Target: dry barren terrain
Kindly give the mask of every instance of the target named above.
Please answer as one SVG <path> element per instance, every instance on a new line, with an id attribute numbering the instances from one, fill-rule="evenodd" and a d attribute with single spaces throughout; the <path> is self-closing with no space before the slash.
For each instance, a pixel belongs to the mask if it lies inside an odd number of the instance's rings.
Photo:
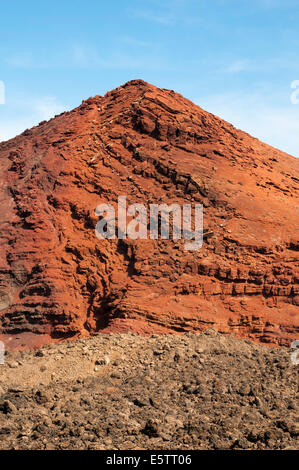
<path id="1" fill-rule="evenodd" d="M 5 364 L 0 366 L 0 449 L 230 449 L 298 449 L 298 367 L 291 363 L 289 350 L 285 348 L 271 348 L 230 336 L 222 335 L 209 328 L 204 334 L 156 335 L 147 338 L 132 334 L 103 334 L 85 339 L 47 345 L 38 350 L 11 352 L 7 353 Z"/>

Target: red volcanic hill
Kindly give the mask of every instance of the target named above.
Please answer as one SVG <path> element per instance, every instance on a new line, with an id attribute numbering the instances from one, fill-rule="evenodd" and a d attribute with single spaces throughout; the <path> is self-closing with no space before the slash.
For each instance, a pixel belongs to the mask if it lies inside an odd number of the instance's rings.
<path id="1" fill-rule="evenodd" d="M 287 345 L 298 336 L 298 271 L 295 266 L 298 255 L 298 160 L 261 142 L 202 109 L 175 92 L 158 88 L 136 79 L 106 94 L 83 101 L 82 105 L 34 128 L 11 140 L 0 144 L 1 180 L 0 322 L 1 339 L 10 347 L 36 346 L 46 342 L 95 333 L 133 331 L 141 334 L 195 331 L 211 327 L 272 345 Z M 202 203 L 204 207 L 204 227 L 208 232 L 200 251 L 184 251 L 184 240 L 98 240 L 95 234 L 95 208 L 101 203 L 117 203 L 118 195 L 126 195 L 128 203 Z"/>

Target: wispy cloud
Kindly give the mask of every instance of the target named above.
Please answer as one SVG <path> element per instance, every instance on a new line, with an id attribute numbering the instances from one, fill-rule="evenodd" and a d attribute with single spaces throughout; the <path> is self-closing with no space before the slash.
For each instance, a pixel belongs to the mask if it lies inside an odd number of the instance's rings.
<path id="1" fill-rule="evenodd" d="M 118 70 L 126 70 L 141 69 L 146 71 L 151 70 L 172 70 L 165 59 L 159 52 L 158 45 L 151 44 L 139 40 L 130 36 L 124 36 L 119 39 L 118 46 L 113 52 L 107 55 L 104 48 L 99 48 L 90 44 L 76 43 L 63 48 L 54 56 L 44 60 L 36 56 L 30 58 L 30 61 L 26 59 L 26 53 L 22 56 L 7 58 L 6 62 L 10 67 L 20 69 L 29 68 L 33 70 L 44 69 L 65 69 L 70 68 Z M 143 53 L 136 52 L 136 48 L 144 48 Z"/>
<path id="2" fill-rule="evenodd" d="M 141 54 L 137 54 L 130 50 L 126 52 L 125 50 L 120 50 L 112 54 L 107 58 L 104 54 L 99 52 L 91 46 L 88 46 L 76 44 L 72 48 L 68 59 L 71 66 L 81 67 L 84 68 L 103 69 L 140 70 L 146 71 L 151 70 L 158 70 L 163 71 L 172 69 L 164 58 L 158 55 L 154 47 L 149 47 Z M 133 41 L 136 47 L 137 43 L 131 38 L 127 37 L 125 41 Z"/>
<path id="3" fill-rule="evenodd" d="M 154 0 L 143 0 L 142 7 L 138 8 L 128 7 L 127 12 L 129 18 L 134 19 L 143 20 L 157 24 L 161 26 L 173 26 L 179 23 L 183 23 L 187 25 L 197 24 L 199 23 L 204 24 L 205 22 L 198 15 L 190 14 L 188 10 L 192 3 L 190 0 L 164 0 L 163 2 Z"/>
<path id="4" fill-rule="evenodd" d="M 46 96 L 45 98 L 39 99 L 36 100 L 33 105 L 33 110 L 42 120 L 46 120 L 51 118 L 56 115 L 61 113 L 62 112 L 66 109 L 66 106 L 60 103 L 55 97 L 51 96 Z"/>
<path id="5" fill-rule="evenodd" d="M 149 10 L 143 9 L 138 10 L 136 9 L 129 9 L 128 11 L 128 15 L 132 18 L 140 19 L 156 23 L 163 25 L 173 25 L 175 22 L 175 18 L 172 12 L 164 13 L 157 14 Z"/>
<path id="6" fill-rule="evenodd" d="M 5 111 L 5 106 L 2 107 L 0 117 L 0 142 L 14 137 L 22 132 L 26 129 L 38 124 L 40 122 L 52 118 L 56 115 L 68 109 L 68 107 L 60 102 L 54 96 L 46 96 L 41 98 L 34 98 L 31 100 L 27 99 L 13 103 L 14 113 L 10 116 Z"/>
<path id="7" fill-rule="evenodd" d="M 231 73 L 235 73 L 252 70 L 254 68 L 252 63 L 247 59 L 242 59 L 231 63 L 232 64 L 229 64 L 225 70 L 226 72 Z"/>
<path id="8" fill-rule="evenodd" d="M 270 58 L 261 60 L 245 58 L 237 59 L 231 62 L 219 64 L 219 71 L 222 73 L 226 73 L 235 74 L 245 72 L 256 72 L 261 73 L 265 72 L 281 70 L 285 71 L 288 70 L 293 72 L 297 69 L 299 73 L 299 65 L 293 58 L 289 57 L 274 57 Z M 215 67 L 218 64 L 214 64 Z"/>
<path id="9" fill-rule="evenodd" d="M 275 105 L 275 98 L 271 102 L 259 93 L 253 94 L 239 93 L 226 93 L 211 95 L 197 100 L 198 105 L 209 111 L 230 122 L 236 127 L 245 131 L 258 138 L 262 141 L 280 149 L 292 155 L 299 157 L 299 105 L 296 106 L 286 101 L 285 105 L 281 104 Z"/>
<path id="10" fill-rule="evenodd" d="M 12 67 L 19 68 L 30 68 L 34 66 L 34 61 L 31 55 L 29 54 L 23 53 L 25 54 L 15 54 L 5 59 L 6 64 Z"/>
<path id="11" fill-rule="evenodd" d="M 264 7 L 269 8 L 281 8 L 298 7 L 298 0 L 256 0 L 258 4 Z"/>
<path id="12" fill-rule="evenodd" d="M 123 36 L 120 38 L 121 42 L 127 44 L 131 46 L 142 47 L 140 48 L 147 47 L 152 47 L 153 43 L 151 42 L 144 41 L 131 36 Z"/>

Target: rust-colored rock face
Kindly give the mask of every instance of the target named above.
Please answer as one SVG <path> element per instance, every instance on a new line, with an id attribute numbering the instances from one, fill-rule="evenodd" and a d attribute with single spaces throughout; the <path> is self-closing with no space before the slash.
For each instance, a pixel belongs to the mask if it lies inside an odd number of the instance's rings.
<path id="1" fill-rule="evenodd" d="M 141 334 L 194 331 L 212 326 L 222 332 L 229 332 L 273 345 L 289 345 L 298 332 L 298 272 L 294 266 L 298 257 L 297 228 L 298 216 L 298 160 L 263 143 L 203 110 L 173 91 L 159 89 L 142 81 L 132 81 L 101 97 L 97 96 L 83 102 L 81 106 L 40 125 L 7 142 L 0 144 L 1 185 L 0 318 L 1 339 L 11 348 L 40 345 L 44 343 L 99 332 L 133 331 Z M 101 203 L 117 204 L 118 195 L 126 195 L 128 203 L 202 203 L 204 207 L 204 228 L 210 232 L 199 251 L 185 251 L 183 240 L 99 240 L 95 234 L 95 207 Z"/>

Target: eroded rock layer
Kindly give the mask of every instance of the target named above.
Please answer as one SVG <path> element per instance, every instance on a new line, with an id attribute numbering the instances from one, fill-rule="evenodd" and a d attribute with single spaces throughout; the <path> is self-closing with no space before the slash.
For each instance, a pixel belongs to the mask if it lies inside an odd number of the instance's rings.
<path id="1" fill-rule="evenodd" d="M 173 91 L 157 88 L 142 81 L 132 81 L 104 95 L 88 99 L 73 111 L 62 114 L 0 145 L 1 184 L 0 321 L 1 338 L 11 347 L 34 345 L 101 331 L 108 332 L 134 331 L 142 334 L 201 330 L 212 326 L 222 332 L 229 332 L 273 345 L 287 345 L 298 336 L 298 235 L 298 160 L 261 142 L 202 109 Z M 94 233 L 96 224 L 95 207 L 101 203 L 117 204 L 118 195 L 126 195 L 128 203 L 203 204 L 205 237 L 202 250 L 186 252 L 183 240 L 98 240 Z"/>

